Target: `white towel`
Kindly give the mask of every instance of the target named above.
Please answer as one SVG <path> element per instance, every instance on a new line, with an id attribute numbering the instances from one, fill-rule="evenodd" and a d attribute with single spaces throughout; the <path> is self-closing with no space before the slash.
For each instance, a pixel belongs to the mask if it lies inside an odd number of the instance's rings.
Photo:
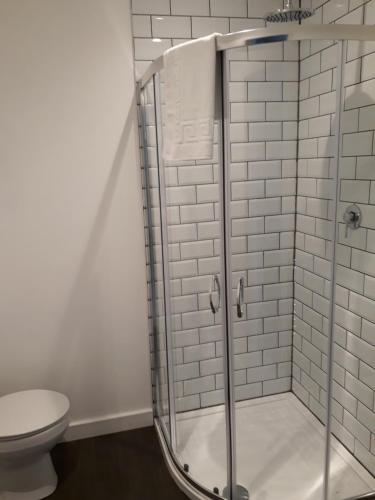
<path id="1" fill-rule="evenodd" d="M 176 46 L 166 51 L 164 56 L 165 106 L 164 122 L 163 155 L 165 161 L 199 160 L 213 158 L 214 115 L 215 109 L 216 42 L 217 33 Z"/>

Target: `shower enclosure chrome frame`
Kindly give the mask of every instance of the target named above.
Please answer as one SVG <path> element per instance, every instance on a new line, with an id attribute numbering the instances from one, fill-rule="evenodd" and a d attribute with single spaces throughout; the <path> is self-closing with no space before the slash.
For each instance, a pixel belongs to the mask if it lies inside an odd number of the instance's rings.
<path id="1" fill-rule="evenodd" d="M 226 50 L 249 45 L 277 42 L 283 40 L 295 41 L 310 40 L 332 40 L 337 42 L 339 47 L 336 103 L 338 116 L 342 113 L 344 88 L 343 75 L 345 49 L 348 40 L 367 41 L 375 41 L 375 30 L 374 26 L 352 25 L 276 25 L 260 29 L 246 30 L 217 37 L 217 51 L 219 55 L 219 73 L 221 77 L 218 87 L 218 98 L 220 103 L 221 123 L 219 133 L 220 155 L 219 164 L 222 173 L 219 177 L 219 182 L 222 238 L 221 239 L 221 290 L 226 292 L 226 297 L 220 300 L 225 328 L 224 341 L 224 376 L 227 452 L 227 484 L 231 499 L 235 500 L 236 472 L 234 394 L 234 386 L 232 364 L 233 354 L 232 307 L 226 298 L 232 295 L 231 272 L 231 259 L 225 258 L 230 252 L 231 239 L 229 229 L 231 220 L 230 207 L 229 149 L 227 146 L 229 138 L 229 131 L 227 87 L 228 61 Z M 172 361 L 168 355 L 169 411 L 169 419 L 171 431 L 171 442 L 166 438 L 164 424 L 155 418 L 155 425 L 168 468 L 179 486 L 189 498 L 199 500 L 210 498 L 223 498 L 196 483 L 181 466 L 175 454 L 175 427 L 176 417 L 173 394 L 173 368 Z M 330 455 L 332 380 L 332 351 L 333 335 L 331 335 L 328 351 L 328 373 L 326 442 L 323 494 L 324 500 L 328 498 L 330 463 Z M 161 115 L 160 96 L 155 88 L 158 84 L 158 74 L 163 68 L 163 55 L 150 65 L 138 83 L 139 102 L 141 102 L 142 89 L 153 78 L 156 122 L 161 127 Z M 333 201 L 335 208 L 332 222 L 333 236 L 337 233 L 337 212 L 339 161 L 341 152 L 340 127 L 340 120 L 337 120 L 335 135 L 335 157 L 334 178 L 336 185 Z M 163 193 L 160 198 L 161 220 L 163 252 L 168 251 L 168 241 L 165 223 L 166 217 L 166 201 Z M 157 135 L 158 167 L 160 187 L 164 186 L 162 151 L 161 134 Z M 143 149 L 145 153 L 145 185 L 147 191 L 147 163 L 145 121 L 144 113 L 141 112 L 141 118 Z M 333 332 L 334 320 L 335 287 L 331 286 L 329 332 Z M 337 238 L 335 236 L 332 247 L 332 258 L 331 283 L 335 283 L 336 255 Z M 168 304 L 165 303 L 167 348 L 171 343 L 171 330 L 167 323 Z M 375 492 L 351 498 L 350 500 L 375 499 Z M 163 267 L 165 289 L 168 276 L 168 260 Z M 168 290 L 164 300 L 169 300 Z M 147 214 L 150 218 L 150 206 Z M 149 259 L 151 267 L 153 262 Z"/>

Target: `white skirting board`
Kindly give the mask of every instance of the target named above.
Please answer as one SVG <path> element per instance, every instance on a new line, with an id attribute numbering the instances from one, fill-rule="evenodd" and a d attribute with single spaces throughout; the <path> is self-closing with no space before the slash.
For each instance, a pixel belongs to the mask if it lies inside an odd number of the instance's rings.
<path id="1" fill-rule="evenodd" d="M 100 417 L 74 421 L 71 422 L 64 436 L 63 441 L 71 441 L 129 430 L 145 427 L 153 425 L 153 413 L 151 407 L 143 409 Z"/>

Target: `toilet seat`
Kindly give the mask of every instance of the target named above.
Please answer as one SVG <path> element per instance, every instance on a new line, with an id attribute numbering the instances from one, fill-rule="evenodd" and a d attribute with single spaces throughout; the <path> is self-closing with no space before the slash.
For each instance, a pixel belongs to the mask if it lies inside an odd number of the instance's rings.
<path id="1" fill-rule="evenodd" d="M 54 426 L 66 417 L 70 407 L 68 398 L 64 395 L 55 391 L 43 390 L 29 390 L 15 393 L 0 397 L 0 442 L 25 438 L 44 431 Z"/>

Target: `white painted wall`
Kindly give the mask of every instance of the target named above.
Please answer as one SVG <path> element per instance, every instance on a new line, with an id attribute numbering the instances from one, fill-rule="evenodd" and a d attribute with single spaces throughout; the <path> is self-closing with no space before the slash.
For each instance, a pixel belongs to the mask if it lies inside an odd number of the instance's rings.
<path id="1" fill-rule="evenodd" d="M 151 422 L 151 409 L 141 185 L 138 163 L 137 134 L 129 0 L 2 0 L 0 6 L 0 394 L 31 388 L 47 388 L 65 392 L 71 400 L 73 420 L 100 419 L 106 416 L 141 411 L 145 422 Z"/>

